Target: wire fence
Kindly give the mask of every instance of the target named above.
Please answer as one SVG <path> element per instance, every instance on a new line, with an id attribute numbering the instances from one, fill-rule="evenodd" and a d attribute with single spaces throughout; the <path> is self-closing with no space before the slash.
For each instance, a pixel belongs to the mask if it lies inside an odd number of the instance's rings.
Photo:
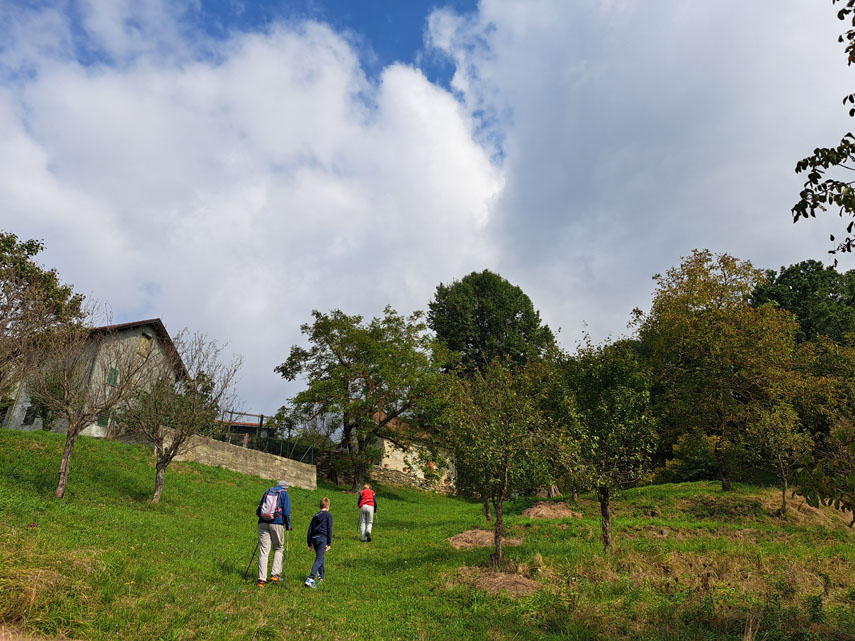
<path id="1" fill-rule="evenodd" d="M 271 420 L 272 415 L 227 411 L 221 420 L 224 426 L 220 440 L 236 445 L 311 464 L 316 464 L 317 448 L 311 443 L 305 434 L 295 434 L 293 429 L 289 433 L 283 428 L 274 425 Z"/>

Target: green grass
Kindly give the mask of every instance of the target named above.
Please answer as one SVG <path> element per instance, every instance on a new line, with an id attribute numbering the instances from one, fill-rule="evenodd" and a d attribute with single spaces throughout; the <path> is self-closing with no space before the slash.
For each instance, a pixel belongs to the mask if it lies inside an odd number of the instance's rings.
<path id="1" fill-rule="evenodd" d="M 574 507 L 586 516 L 581 520 L 539 521 L 520 516 L 533 501 L 523 498 L 506 506 L 509 534 L 525 539 L 522 546 L 505 548 L 512 568 L 542 585 L 540 592 L 520 598 L 486 593 L 458 575 L 459 566 L 484 566 L 490 550 L 454 551 L 446 539 L 464 530 L 487 527 L 478 504 L 401 488 L 379 487 L 380 510 L 372 544 L 358 542 L 356 498 L 329 484 L 314 492 L 291 489 L 295 530 L 291 533 L 288 584 L 260 590 L 242 576 L 256 543 L 255 505 L 270 481 L 188 463 L 173 464 L 168 473 L 162 502 L 154 507 L 147 502 L 155 481 L 152 455 L 146 448 L 84 438 L 76 444 L 66 499 L 52 499 L 63 439 L 60 435 L 1 431 L 0 441 L 0 623 L 47 637 L 90 639 L 532 639 L 742 639 L 748 620 L 761 627 L 757 640 L 855 640 L 855 536 L 834 513 L 804 509 L 783 520 L 774 517 L 775 490 L 742 486 L 724 495 L 713 482 L 652 486 L 619 493 L 615 503 L 615 551 L 606 556 L 599 541 L 598 509 L 591 497 L 582 497 Z M 331 497 L 336 537 L 327 558 L 327 583 L 315 592 L 301 586 L 314 558 L 305 547 L 305 530 L 321 496 Z"/>

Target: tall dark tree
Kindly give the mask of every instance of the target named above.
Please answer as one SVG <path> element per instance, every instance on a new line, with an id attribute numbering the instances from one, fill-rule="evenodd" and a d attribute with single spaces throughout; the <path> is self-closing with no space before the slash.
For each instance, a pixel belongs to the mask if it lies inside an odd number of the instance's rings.
<path id="1" fill-rule="evenodd" d="M 756 307 L 768 303 L 773 303 L 794 314 L 800 324 L 796 337 L 799 342 L 815 340 L 818 335 L 827 336 L 837 342 L 842 342 L 847 333 L 855 331 L 855 269 L 842 273 L 815 260 L 808 260 L 786 267 L 781 267 L 780 272 L 766 270 L 766 280 L 757 286 L 751 296 L 751 303 Z"/>
<path id="2" fill-rule="evenodd" d="M 461 355 L 461 362 L 466 372 L 483 371 L 494 358 L 507 359 L 514 365 L 524 364 L 530 357 L 540 357 L 554 342 L 554 337 L 548 326 L 542 324 L 539 313 L 522 289 L 489 270 L 472 273 L 448 285 L 438 285 L 433 301 L 429 302 L 428 323 L 445 346 Z"/>

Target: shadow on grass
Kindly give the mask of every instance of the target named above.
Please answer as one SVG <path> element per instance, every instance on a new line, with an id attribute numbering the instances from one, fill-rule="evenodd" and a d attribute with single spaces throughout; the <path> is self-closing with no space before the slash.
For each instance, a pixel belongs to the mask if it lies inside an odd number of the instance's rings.
<path id="1" fill-rule="evenodd" d="M 258 562 L 256 553 L 251 549 L 244 559 L 221 559 L 217 564 L 223 577 L 235 580 L 247 580 L 255 578 Z"/>

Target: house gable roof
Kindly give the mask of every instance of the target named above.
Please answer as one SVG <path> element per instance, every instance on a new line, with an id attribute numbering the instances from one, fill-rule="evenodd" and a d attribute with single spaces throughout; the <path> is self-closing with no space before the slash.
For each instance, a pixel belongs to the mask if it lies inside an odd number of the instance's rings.
<path id="1" fill-rule="evenodd" d="M 97 327 L 90 330 L 90 335 L 105 334 L 113 333 L 147 326 L 152 327 L 159 340 L 162 348 L 173 365 L 177 378 L 188 378 L 189 374 L 178 352 L 161 319 L 157 318 L 150 319 Z"/>

